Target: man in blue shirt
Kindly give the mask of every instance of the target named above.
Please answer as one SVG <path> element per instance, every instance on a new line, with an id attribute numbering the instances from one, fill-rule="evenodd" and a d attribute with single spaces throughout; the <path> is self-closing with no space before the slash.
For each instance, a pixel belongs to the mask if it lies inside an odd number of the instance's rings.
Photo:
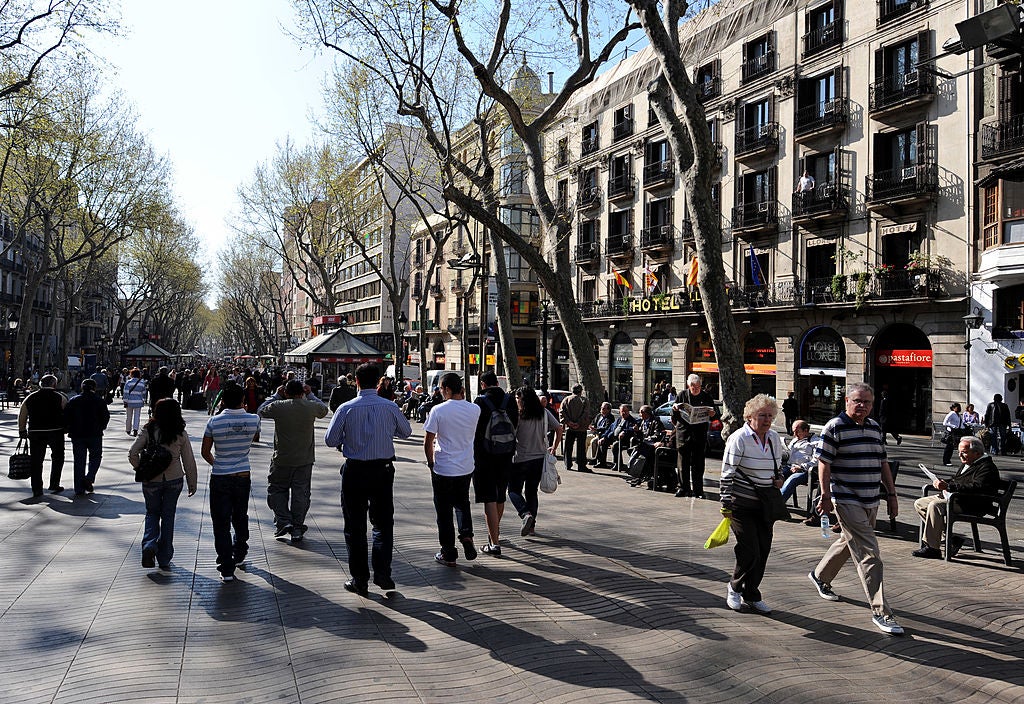
<path id="1" fill-rule="evenodd" d="M 344 532 L 348 553 L 351 578 L 343 585 L 347 591 L 367 596 L 370 573 L 367 563 L 366 525 L 368 512 L 372 525 L 372 562 L 375 584 L 388 592 L 396 587 L 391 575 L 394 514 L 393 496 L 394 468 L 394 437 L 407 438 L 413 433 L 410 424 L 396 403 L 377 394 L 376 387 L 381 375 L 379 367 L 364 363 L 356 371 L 358 395 L 338 407 L 328 427 L 325 443 L 340 450 L 346 459 L 341 469 L 341 502 L 345 524 Z"/>
<path id="2" fill-rule="evenodd" d="M 245 390 L 233 384 L 225 387 L 221 395 L 223 411 L 210 419 L 205 430 L 201 450 L 203 458 L 213 467 L 210 485 L 210 513 L 219 570 L 223 582 L 233 582 L 235 568 L 243 563 L 247 554 L 249 533 L 247 510 L 251 486 L 249 455 L 252 440 L 261 427 L 259 415 L 247 413 L 242 407 Z M 234 542 L 230 535 L 234 527 Z"/>

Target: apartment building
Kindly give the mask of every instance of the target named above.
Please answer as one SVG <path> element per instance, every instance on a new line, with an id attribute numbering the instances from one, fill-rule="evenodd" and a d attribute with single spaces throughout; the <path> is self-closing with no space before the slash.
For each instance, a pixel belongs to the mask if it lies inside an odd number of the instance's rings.
<path id="1" fill-rule="evenodd" d="M 755 3 L 725 0 L 684 25 L 683 54 L 700 94 L 716 150 L 717 181 L 712 192 L 721 213 L 728 302 L 733 309 L 753 390 L 783 397 L 795 390 L 803 416 L 820 423 L 832 416 L 848 382 L 865 380 L 895 400 L 906 431 L 925 432 L 950 402 L 965 400 L 964 312 L 974 257 L 972 159 L 974 74 L 943 78 L 970 68 L 972 56 L 936 54 L 974 7 L 965 0 L 782 0 Z M 714 392 L 717 388 L 717 365 L 691 271 L 695 243 L 686 202 L 663 130 L 648 105 L 646 87 L 658 69 L 648 48 L 606 72 L 574 100 L 546 145 L 555 162 L 552 187 L 574 218 L 573 255 L 578 299 L 593 334 L 610 398 L 636 404 L 647 400 L 656 381 L 667 380 L 680 389 L 688 373 L 697 372 Z M 572 377 L 564 340 L 556 335 L 552 355 L 564 378 Z"/>

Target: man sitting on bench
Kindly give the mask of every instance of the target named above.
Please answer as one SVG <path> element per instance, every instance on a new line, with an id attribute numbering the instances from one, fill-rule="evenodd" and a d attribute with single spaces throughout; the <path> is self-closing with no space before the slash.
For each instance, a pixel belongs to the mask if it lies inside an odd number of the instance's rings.
<path id="1" fill-rule="evenodd" d="M 963 466 L 947 482 L 937 478 L 932 485 L 942 493 L 918 498 L 913 505 L 924 521 L 924 545 L 911 553 L 916 557 L 936 559 L 942 557 L 940 543 L 945 531 L 945 522 L 947 511 L 947 496 L 956 491 L 960 508 L 966 512 L 982 515 L 992 510 L 992 497 L 997 493 L 1000 476 L 992 458 L 986 454 L 982 440 L 972 435 L 961 439 L 958 445 L 958 454 Z M 963 537 L 954 536 L 946 547 L 952 558 L 963 544 Z"/>

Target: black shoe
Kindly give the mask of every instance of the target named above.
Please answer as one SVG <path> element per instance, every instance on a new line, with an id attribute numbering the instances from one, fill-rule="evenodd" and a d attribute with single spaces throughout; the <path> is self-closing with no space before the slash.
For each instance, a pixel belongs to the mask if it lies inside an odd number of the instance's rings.
<path id="1" fill-rule="evenodd" d="M 287 539 L 293 530 L 293 526 L 289 523 L 280 526 L 275 530 L 274 535 L 275 538 L 280 538 Z"/>
<path id="2" fill-rule="evenodd" d="M 375 585 L 385 591 L 393 591 L 396 589 L 396 585 L 392 578 L 388 577 L 375 577 L 373 581 Z"/>
<path id="3" fill-rule="evenodd" d="M 952 535 L 949 546 L 946 547 L 950 558 L 955 557 L 965 543 L 965 538 L 958 535 Z"/>
<path id="4" fill-rule="evenodd" d="M 589 467 L 584 466 L 584 467 L 578 470 L 579 472 L 586 473 L 593 473 L 593 470 Z"/>
<path id="5" fill-rule="evenodd" d="M 705 494 L 701 493 L 697 493 L 693 494 L 693 497 L 699 499 L 704 499 L 706 498 Z"/>
<path id="6" fill-rule="evenodd" d="M 473 541 L 471 537 L 466 539 L 459 539 L 463 547 L 463 551 L 465 556 L 468 561 L 476 560 L 478 553 Z"/>
<path id="7" fill-rule="evenodd" d="M 679 498 L 690 497 L 692 496 L 692 492 L 682 489 L 680 489 L 675 492 L 675 497 Z"/>
<path id="8" fill-rule="evenodd" d="M 368 596 L 368 588 L 366 584 L 356 582 L 353 578 L 344 583 L 344 590 L 357 594 L 364 597 Z"/>
<path id="9" fill-rule="evenodd" d="M 938 559 L 942 557 L 941 551 L 935 548 L 928 546 L 924 546 L 910 553 L 915 557 L 930 559 Z"/>
<path id="10" fill-rule="evenodd" d="M 141 565 L 145 568 L 152 568 L 156 566 L 155 556 L 156 554 L 156 549 L 149 548 L 143 549 Z"/>
<path id="11" fill-rule="evenodd" d="M 66 489 L 62 486 L 52 486 L 47 489 L 52 494 L 59 494 L 61 493 Z"/>
<path id="12" fill-rule="evenodd" d="M 901 437 L 897 437 L 897 446 L 900 446 L 902 443 L 903 438 L 900 436 Z"/>
<path id="13" fill-rule="evenodd" d="M 501 557 L 501 549 L 499 545 L 489 543 L 480 549 L 485 554 L 490 555 L 494 557 Z"/>
<path id="14" fill-rule="evenodd" d="M 94 484 L 91 482 L 87 482 L 85 486 L 85 493 L 91 494 L 94 493 Z"/>

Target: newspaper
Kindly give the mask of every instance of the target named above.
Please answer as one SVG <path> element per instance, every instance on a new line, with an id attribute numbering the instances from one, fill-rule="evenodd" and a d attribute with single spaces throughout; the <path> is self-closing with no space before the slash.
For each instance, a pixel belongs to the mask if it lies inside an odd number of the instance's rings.
<path id="1" fill-rule="evenodd" d="M 676 409 L 679 413 L 683 421 L 689 424 L 699 424 L 709 422 L 713 411 L 713 407 L 705 406 L 693 406 L 684 402 L 676 404 Z"/>
<path id="2" fill-rule="evenodd" d="M 919 467 L 924 473 L 933 483 L 937 481 L 941 481 L 938 476 L 933 473 L 927 466 L 922 463 L 919 463 Z M 943 498 L 947 500 L 950 496 L 950 492 L 943 490 L 941 493 Z"/>

